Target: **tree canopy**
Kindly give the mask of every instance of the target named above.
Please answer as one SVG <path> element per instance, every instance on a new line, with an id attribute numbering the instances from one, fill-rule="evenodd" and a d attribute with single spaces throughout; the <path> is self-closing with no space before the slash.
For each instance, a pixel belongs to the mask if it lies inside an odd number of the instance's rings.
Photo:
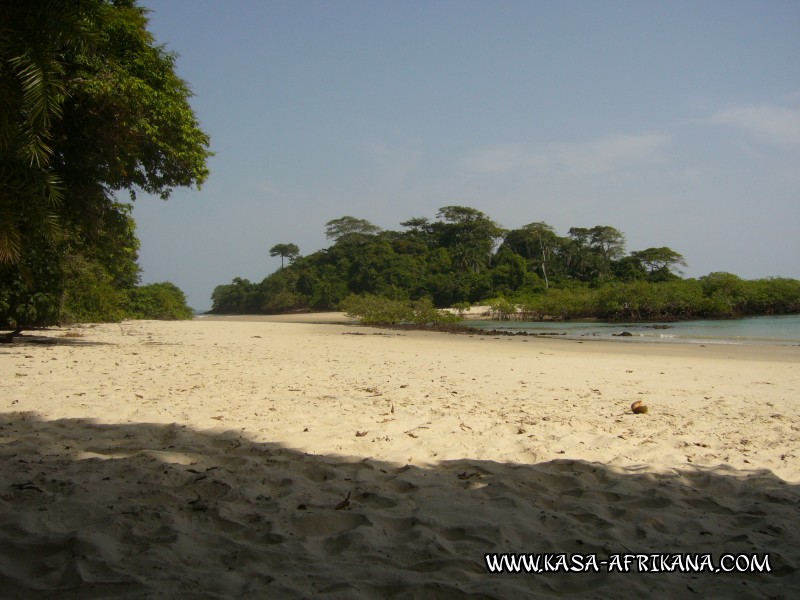
<path id="1" fill-rule="evenodd" d="M 687 265 L 683 255 L 666 246 L 626 252 L 624 234 L 612 226 L 572 227 L 562 236 L 550 225 L 539 220 L 507 231 L 482 212 L 468 207 L 446 206 L 437 211 L 436 218 L 416 217 L 403 221 L 401 231 L 381 230 L 365 220 L 347 216 L 325 224 L 334 241 L 331 246 L 306 256 L 293 255 L 290 263 L 257 283 L 236 277 L 231 284 L 217 286 L 212 296 L 214 313 L 270 313 L 301 309 L 353 309 L 354 305 L 384 311 L 396 308 L 401 320 L 409 320 L 414 307 L 430 305 L 440 307 L 486 302 L 509 309 L 520 307 L 532 318 L 658 319 L 737 316 L 745 314 L 773 314 L 800 310 L 800 282 L 776 278 L 747 282 L 727 273 L 713 273 L 698 280 L 682 280 L 676 267 Z M 288 244 L 276 244 L 270 251 L 276 256 L 286 253 Z M 352 300 L 353 295 L 366 300 Z"/>
<path id="2" fill-rule="evenodd" d="M 367 235 L 379 232 L 380 228 L 366 220 L 357 218 L 350 216 L 346 216 L 332 220 L 326 223 L 326 238 L 337 241 L 350 236 L 357 235 Z"/>
<path id="3" fill-rule="evenodd" d="M 127 191 L 133 199 L 138 190 L 168 198 L 175 186 L 200 186 L 208 176 L 209 138 L 201 129 L 189 103 L 190 87 L 175 72 L 175 58 L 148 33 L 146 10 L 131 0 L 52 0 L 48 2 L 20 2 L 5 0 L 0 5 L 0 314 L 7 322 L 41 324 L 56 320 L 64 293 L 66 268 L 89 267 L 83 274 L 100 270 L 110 276 L 112 285 L 122 289 L 138 283 L 137 243 L 128 210 L 116 199 L 116 192 Z"/>
<path id="4" fill-rule="evenodd" d="M 282 244 L 277 244 L 270 248 L 270 256 L 274 257 L 279 256 L 281 257 L 281 268 L 284 268 L 284 258 L 289 258 L 290 262 L 291 262 L 298 256 L 300 251 L 298 245 L 291 243 L 280 243 Z"/>

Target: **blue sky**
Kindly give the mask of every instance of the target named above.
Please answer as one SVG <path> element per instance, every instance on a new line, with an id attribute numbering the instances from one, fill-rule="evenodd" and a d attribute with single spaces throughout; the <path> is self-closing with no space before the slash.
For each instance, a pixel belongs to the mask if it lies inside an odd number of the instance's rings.
<path id="1" fill-rule="evenodd" d="M 150 31 L 178 56 L 178 71 L 196 93 L 191 103 L 212 141 L 211 177 L 202 190 L 177 190 L 168 202 L 142 195 L 135 204 L 144 282 L 172 281 L 185 290 L 194 309 L 210 309 L 213 288 L 238 276 L 258 281 L 281 265 L 268 251 L 275 243 L 297 243 L 304 255 L 327 246 L 324 223 L 348 214 L 388 229 L 401 229 L 399 222 L 418 216 L 434 217 L 439 207 L 455 204 L 478 208 L 508 229 L 543 220 L 564 236 L 571 226 L 611 225 L 626 233 L 628 251 L 666 245 L 685 255 L 688 277 L 726 270 L 748 278 L 778 275 L 800 277 L 800 1 L 468 1 L 142 0 L 151 11 Z"/>

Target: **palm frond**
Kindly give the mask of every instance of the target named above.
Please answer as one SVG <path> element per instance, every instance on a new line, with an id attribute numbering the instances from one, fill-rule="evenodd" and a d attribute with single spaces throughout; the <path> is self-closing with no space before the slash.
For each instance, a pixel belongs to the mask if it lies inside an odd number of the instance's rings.
<path id="1" fill-rule="evenodd" d="M 16 263 L 21 259 L 22 247 L 21 233 L 18 226 L 17 220 L 7 207 L 0 207 L 0 265 L 7 265 Z"/>
<path id="2" fill-rule="evenodd" d="M 42 167 L 47 165 L 53 152 L 49 142 L 53 121 L 61 117 L 65 90 L 62 78 L 63 72 L 61 66 L 53 60 L 42 59 L 38 60 L 27 53 L 9 60 L 9 64 L 19 81 L 22 93 L 21 103 L 22 121 L 22 143 L 19 148 L 19 156 L 30 164 Z"/>

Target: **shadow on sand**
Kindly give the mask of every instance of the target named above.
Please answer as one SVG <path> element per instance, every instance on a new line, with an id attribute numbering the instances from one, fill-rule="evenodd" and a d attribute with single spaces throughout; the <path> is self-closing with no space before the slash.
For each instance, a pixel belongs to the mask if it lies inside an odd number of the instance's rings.
<path id="1" fill-rule="evenodd" d="M 10 333 L 0 333 L 0 350 L 6 345 L 6 347 L 16 347 L 32 345 L 57 346 L 95 346 L 110 345 L 107 343 L 86 339 L 82 339 L 82 335 L 69 333 L 56 336 L 49 331 L 42 335 L 24 333 L 13 335 Z"/>
<path id="2" fill-rule="evenodd" d="M 236 432 L 208 433 L 177 425 L 142 424 L 104 425 L 80 418 L 45 421 L 31 413 L 0 414 L 0 588 L 3 598 L 549 598 L 553 597 L 794 598 L 800 588 L 800 486 L 787 484 L 767 471 L 749 472 L 697 469 L 659 474 L 617 470 L 578 460 L 559 460 L 530 465 L 464 459 L 426 468 L 307 454 L 272 443 L 256 443 Z M 715 561 L 724 553 L 769 553 L 770 573 L 595 573 L 489 574 L 483 553 L 597 553 L 599 561 L 617 553 L 712 553 Z"/>

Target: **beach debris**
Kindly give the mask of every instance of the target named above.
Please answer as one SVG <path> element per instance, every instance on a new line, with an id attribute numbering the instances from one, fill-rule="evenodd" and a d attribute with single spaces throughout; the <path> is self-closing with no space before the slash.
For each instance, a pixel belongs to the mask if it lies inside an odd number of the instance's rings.
<path id="1" fill-rule="evenodd" d="M 420 437 L 412 432 L 406 432 L 406 433 L 409 437 L 416 438 Z"/>
<path id="2" fill-rule="evenodd" d="M 368 433 L 368 431 L 366 430 L 364 431 L 357 431 L 355 434 L 356 437 L 363 437 L 367 435 Z"/>
<path id="3" fill-rule="evenodd" d="M 350 499 L 351 493 L 352 492 L 348 492 L 346 497 L 340 502 L 335 506 L 335 510 L 341 510 L 349 506 L 350 504 L 349 497 Z"/>
<path id="4" fill-rule="evenodd" d="M 188 502 L 191 507 L 191 510 L 198 512 L 204 512 L 209 510 L 209 504 L 205 501 L 198 495 L 196 499 Z M 138 515 L 138 510 L 137 513 L 133 513 Z"/>
<path id="5" fill-rule="evenodd" d="M 479 477 L 480 475 L 479 473 L 475 472 L 469 473 L 465 471 L 459 474 L 458 473 L 458 478 L 462 480 L 467 480 L 473 477 Z"/>
<path id="6" fill-rule="evenodd" d="M 224 416 L 222 415 L 216 415 L 218 416 L 213 416 L 209 418 L 214 419 L 220 421 L 224 419 Z"/>
<path id="7" fill-rule="evenodd" d="M 646 414 L 649 410 L 647 405 L 646 405 L 640 400 L 636 400 L 631 405 L 631 411 L 635 414 Z"/>
<path id="8" fill-rule="evenodd" d="M 19 491 L 30 490 L 35 491 L 40 493 L 44 493 L 43 490 L 31 482 L 23 482 L 25 483 L 11 484 L 11 489 L 21 490 Z"/>

